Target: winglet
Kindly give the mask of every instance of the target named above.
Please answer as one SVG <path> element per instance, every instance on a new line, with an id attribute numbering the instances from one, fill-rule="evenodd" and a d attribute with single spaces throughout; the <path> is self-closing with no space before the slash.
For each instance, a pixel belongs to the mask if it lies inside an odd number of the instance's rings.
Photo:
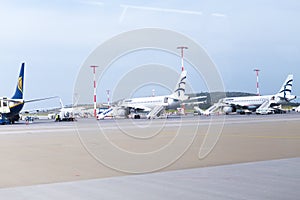
<path id="1" fill-rule="evenodd" d="M 21 66 L 20 73 L 18 77 L 17 85 L 16 88 L 15 93 L 12 98 L 13 99 L 23 99 L 23 95 L 24 83 L 24 73 L 25 63 L 23 62 Z"/>

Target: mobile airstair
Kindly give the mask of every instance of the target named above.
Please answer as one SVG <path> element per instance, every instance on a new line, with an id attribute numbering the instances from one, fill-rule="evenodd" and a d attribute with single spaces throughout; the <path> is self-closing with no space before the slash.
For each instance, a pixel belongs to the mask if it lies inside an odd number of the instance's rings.
<path id="1" fill-rule="evenodd" d="M 153 119 L 160 116 L 161 112 L 163 111 L 165 107 L 163 105 L 159 105 L 155 107 L 147 114 L 147 119 Z"/>
<path id="2" fill-rule="evenodd" d="M 272 114 L 274 113 L 274 109 L 270 106 L 273 104 L 276 104 L 276 101 L 274 100 L 266 100 L 261 106 L 256 109 L 256 114 Z"/>

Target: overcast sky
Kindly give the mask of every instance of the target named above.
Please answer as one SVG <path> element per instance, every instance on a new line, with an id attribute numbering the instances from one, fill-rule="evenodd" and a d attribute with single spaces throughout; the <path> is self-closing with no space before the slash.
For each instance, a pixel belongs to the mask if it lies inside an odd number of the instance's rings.
<path id="1" fill-rule="evenodd" d="M 275 1 L 271 0 L 261 0 L 241 1 L 237 0 L 181 1 L 168 0 L 158 1 L 126 0 L 122 1 L 90 0 L 55 0 L 49 1 L 29 0 L 25 1 L 17 0 L 6 1 L 0 0 L 0 62 L 1 76 L 0 95 L 11 97 L 15 88 L 21 62 L 26 61 L 25 94 L 25 99 L 37 98 L 57 95 L 62 97 L 65 104 L 71 103 L 74 83 L 81 66 L 90 53 L 102 43 L 114 36 L 123 32 L 139 28 L 155 27 L 177 31 L 191 38 L 203 47 L 216 65 L 222 77 L 227 91 L 233 91 L 256 92 L 254 68 L 260 68 L 260 85 L 262 94 L 272 94 L 277 92 L 288 74 L 294 74 L 294 94 L 300 96 L 300 1 L 296 0 Z M 207 90 L 193 78 L 190 83 L 198 92 Z M 26 107 L 45 106 L 50 106 L 55 103 L 50 101 L 38 106 L 34 104 Z M 100 102 L 104 100 L 104 94 L 98 94 Z"/>

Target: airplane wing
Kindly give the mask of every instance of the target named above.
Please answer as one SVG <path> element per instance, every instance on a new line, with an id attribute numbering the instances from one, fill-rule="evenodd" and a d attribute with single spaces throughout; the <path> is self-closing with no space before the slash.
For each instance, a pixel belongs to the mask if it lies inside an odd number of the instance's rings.
<path id="1" fill-rule="evenodd" d="M 191 97 L 187 100 L 195 100 L 207 98 L 207 96 L 199 96 L 195 97 Z"/>
<path id="2" fill-rule="evenodd" d="M 206 100 L 204 101 L 190 102 L 185 103 L 184 101 L 181 105 L 196 105 L 203 104 L 207 103 Z"/>
<path id="3" fill-rule="evenodd" d="M 25 103 L 28 103 L 33 102 L 46 100 L 50 99 L 59 98 L 58 96 L 54 96 L 52 97 L 43 98 L 28 100 L 24 100 Z"/>
<path id="4" fill-rule="evenodd" d="M 148 107 L 141 105 L 138 105 L 134 106 L 130 106 L 127 108 L 132 109 L 133 109 L 146 112 L 150 112 L 152 109 Z"/>

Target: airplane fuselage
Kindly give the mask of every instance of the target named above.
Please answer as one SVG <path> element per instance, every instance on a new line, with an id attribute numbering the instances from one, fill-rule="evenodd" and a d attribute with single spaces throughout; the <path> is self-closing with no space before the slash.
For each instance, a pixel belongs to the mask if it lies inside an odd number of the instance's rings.
<path id="1" fill-rule="evenodd" d="M 180 101 L 177 100 L 169 97 L 170 96 L 157 96 L 153 97 L 146 97 L 127 99 L 123 100 L 123 104 L 122 105 L 127 107 L 134 108 L 143 107 L 151 109 L 155 108 L 157 106 L 165 106 L 167 110 L 168 109 L 175 109 L 179 107 L 180 105 Z M 145 111 L 151 111 L 146 109 L 145 109 Z"/>
<path id="2" fill-rule="evenodd" d="M 230 105 L 236 105 L 246 107 L 258 107 L 264 103 L 264 102 L 272 100 L 277 104 L 281 104 L 287 101 L 293 100 L 296 97 L 292 96 L 286 98 L 288 99 L 280 98 L 279 96 L 275 95 L 266 95 L 262 96 L 251 96 L 226 98 L 223 99 L 222 102 L 223 103 Z"/>
<path id="3" fill-rule="evenodd" d="M 274 97 L 275 98 L 274 96 L 270 95 L 267 95 L 263 96 L 252 96 L 238 97 L 234 97 L 230 98 L 230 97 L 222 99 L 224 100 L 221 102 L 230 105 L 238 105 L 247 107 L 248 106 L 255 106 L 257 107 L 264 103 L 265 101 L 270 100 Z"/>

